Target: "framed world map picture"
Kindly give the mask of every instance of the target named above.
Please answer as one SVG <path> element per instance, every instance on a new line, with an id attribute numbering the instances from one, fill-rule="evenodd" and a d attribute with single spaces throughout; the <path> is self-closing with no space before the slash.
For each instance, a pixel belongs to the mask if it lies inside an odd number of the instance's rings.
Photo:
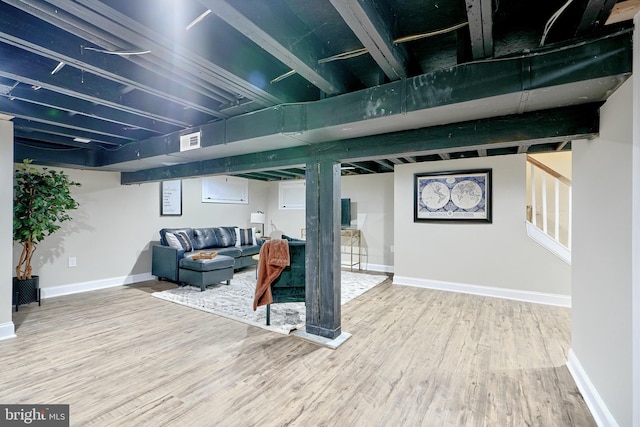
<path id="1" fill-rule="evenodd" d="M 492 222 L 491 201 L 491 169 L 425 173 L 415 173 L 414 178 L 414 222 L 433 221 L 442 221 Z"/>

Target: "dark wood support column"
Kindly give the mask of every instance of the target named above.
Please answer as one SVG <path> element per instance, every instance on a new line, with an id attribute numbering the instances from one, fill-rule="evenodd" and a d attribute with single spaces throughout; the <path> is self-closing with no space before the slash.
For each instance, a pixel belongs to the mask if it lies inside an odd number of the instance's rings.
<path id="1" fill-rule="evenodd" d="M 340 163 L 328 160 L 307 163 L 306 170 L 306 327 L 307 333 L 331 339 L 337 338 L 341 333 L 341 281 L 340 258 L 340 235 L 339 231 L 340 217 Z"/>

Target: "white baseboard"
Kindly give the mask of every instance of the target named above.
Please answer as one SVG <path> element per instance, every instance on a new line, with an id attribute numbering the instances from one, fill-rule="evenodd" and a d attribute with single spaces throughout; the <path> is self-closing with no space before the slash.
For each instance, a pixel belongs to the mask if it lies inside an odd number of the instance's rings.
<path id="1" fill-rule="evenodd" d="M 594 419 L 599 427 L 619 427 L 619 425 L 607 407 L 587 375 L 572 349 L 569 349 L 567 366 Z"/>
<path id="2" fill-rule="evenodd" d="M 8 322 L 0 324 L 0 341 L 5 340 L 5 339 L 16 338 L 15 330 L 15 326 L 13 322 Z"/>
<path id="3" fill-rule="evenodd" d="M 50 287 L 41 288 L 42 297 L 43 299 L 60 296 L 83 292 L 107 288 L 125 285 L 150 280 L 155 280 L 155 276 L 151 275 L 151 273 L 144 273 L 142 274 L 132 275 L 98 280 L 87 282 L 82 282 L 73 284 Z"/>
<path id="4" fill-rule="evenodd" d="M 571 308 L 571 296 L 565 295 L 545 293 L 504 288 L 489 287 L 485 286 L 446 282 L 407 277 L 394 275 L 393 280 L 394 284 L 413 286 L 448 291 L 507 299 L 535 303 Z"/>
<path id="5" fill-rule="evenodd" d="M 394 267 L 393 266 L 374 264 L 368 263 L 364 263 L 363 262 L 362 267 L 363 270 L 372 271 L 378 272 L 393 273 L 394 269 Z"/>

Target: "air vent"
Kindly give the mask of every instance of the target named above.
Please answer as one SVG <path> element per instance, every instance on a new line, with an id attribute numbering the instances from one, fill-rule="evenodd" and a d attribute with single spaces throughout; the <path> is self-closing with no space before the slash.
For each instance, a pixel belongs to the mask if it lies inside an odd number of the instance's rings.
<path id="1" fill-rule="evenodd" d="M 180 150 L 181 152 L 200 148 L 200 136 L 201 136 L 200 132 L 189 134 L 180 136 Z"/>

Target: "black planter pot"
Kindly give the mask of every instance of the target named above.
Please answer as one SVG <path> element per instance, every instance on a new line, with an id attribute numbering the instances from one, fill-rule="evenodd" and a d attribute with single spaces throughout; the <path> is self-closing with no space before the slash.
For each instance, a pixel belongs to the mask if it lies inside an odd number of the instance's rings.
<path id="1" fill-rule="evenodd" d="M 15 277 L 13 277 L 13 289 L 12 293 L 13 297 L 12 304 L 16 306 L 16 311 L 18 311 L 19 305 L 28 304 L 32 302 L 38 302 L 39 307 L 41 305 L 41 301 L 39 283 L 39 276 L 32 276 L 32 279 L 19 280 Z"/>

